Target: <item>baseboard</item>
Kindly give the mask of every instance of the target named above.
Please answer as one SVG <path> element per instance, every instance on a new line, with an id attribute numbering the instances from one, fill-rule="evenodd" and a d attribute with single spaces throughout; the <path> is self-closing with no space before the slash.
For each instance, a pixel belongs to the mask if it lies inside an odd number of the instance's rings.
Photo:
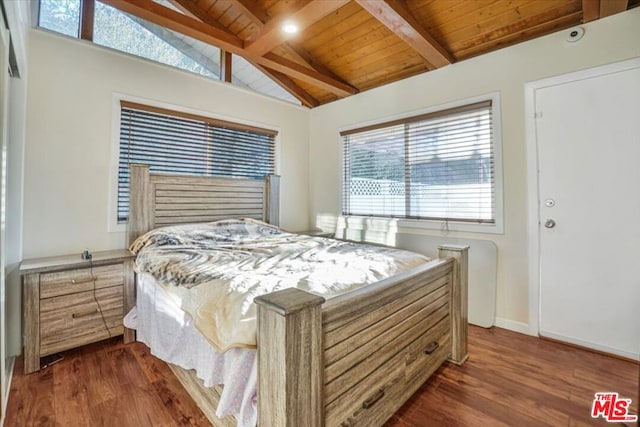
<path id="1" fill-rule="evenodd" d="M 515 321 L 509 319 L 497 317 L 495 319 L 494 326 L 509 330 L 520 333 L 528 335 L 532 335 L 530 332 L 529 327 L 527 323 Z"/>
<path id="2" fill-rule="evenodd" d="M 565 336 L 543 331 L 541 331 L 541 337 L 547 339 L 583 349 L 618 358 L 638 364 L 640 361 L 640 355 L 625 351 L 616 349 L 606 346 L 592 343 L 575 338 Z"/>
<path id="3" fill-rule="evenodd" d="M 2 416 L 0 420 L 0 426 L 4 426 L 6 411 L 8 404 L 8 400 L 10 392 L 12 380 L 16 357 L 15 356 L 10 358 L 9 363 L 10 368 L 7 370 L 8 374 L 6 392 L 3 403 L 1 401 L 2 407 L 1 412 Z"/>

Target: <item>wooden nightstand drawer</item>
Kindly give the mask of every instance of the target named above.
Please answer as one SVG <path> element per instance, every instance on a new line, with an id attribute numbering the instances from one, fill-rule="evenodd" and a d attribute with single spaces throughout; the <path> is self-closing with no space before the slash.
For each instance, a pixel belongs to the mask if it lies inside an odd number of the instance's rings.
<path id="1" fill-rule="evenodd" d="M 82 258 L 79 254 L 25 260 L 20 264 L 23 286 L 24 347 L 24 370 L 26 374 L 40 370 L 40 357 L 123 334 L 124 343 L 135 341 L 135 331 L 123 327 L 122 320 L 124 315 L 130 311 L 135 303 L 135 277 L 133 269 L 133 254 L 126 249 L 95 252 L 90 260 Z"/>
<path id="2" fill-rule="evenodd" d="M 94 280 L 96 289 L 119 285 L 123 285 L 124 275 L 123 263 L 89 268 L 85 268 L 49 273 L 44 273 L 40 275 L 40 298 L 42 299 L 85 291 L 94 289 Z"/>
<path id="3" fill-rule="evenodd" d="M 123 285 L 95 290 L 95 300 L 93 290 L 40 300 L 40 355 L 43 356 L 81 345 L 123 334 L 122 320 L 123 316 Z"/>

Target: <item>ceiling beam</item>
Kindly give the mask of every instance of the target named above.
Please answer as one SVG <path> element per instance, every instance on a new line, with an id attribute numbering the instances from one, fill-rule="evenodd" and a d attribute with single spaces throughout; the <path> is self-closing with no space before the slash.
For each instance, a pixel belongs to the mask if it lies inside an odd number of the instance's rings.
<path id="1" fill-rule="evenodd" d="M 102 2 L 132 15 L 201 41 L 218 47 L 223 50 L 242 56 L 251 61 L 324 89 L 339 96 L 346 96 L 359 92 L 356 88 L 321 73 L 314 69 L 310 69 L 295 62 L 272 54 L 262 56 L 246 51 L 243 47 L 243 42 L 233 34 L 222 30 L 149 0 L 102 0 Z"/>
<path id="2" fill-rule="evenodd" d="M 282 25 L 287 21 L 292 21 L 298 26 L 298 33 L 348 3 L 350 0 L 313 0 L 304 4 L 297 10 L 284 16 L 279 16 L 267 22 L 261 30 L 250 37 L 245 43 L 245 47 L 248 52 L 259 55 L 263 55 L 269 52 L 297 34 L 287 34 L 282 29 Z"/>
<path id="3" fill-rule="evenodd" d="M 600 19 L 626 10 L 628 6 L 628 0 L 600 0 Z"/>
<path id="4" fill-rule="evenodd" d="M 184 14 L 193 18 L 199 19 L 197 17 L 197 16 L 184 6 L 182 5 L 181 1 L 185 1 L 183 0 L 168 0 L 169 3 L 177 9 Z"/>
<path id="5" fill-rule="evenodd" d="M 282 45 L 282 48 L 295 59 L 304 65 L 319 72 L 344 83 L 344 81 L 331 70 L 316 59 L 297 42 L 293 40 L 289 40 Z M 264 8 L 258 7 L 256 3 L 245 0 L 229 0 L 229 2 L 254 23 L 258 29 L 262 29 L 266 23 L 271 19 Z"/>
<path id="6" fill-rule="evenodd" d="M 262 57 L 258 57 L 253 60 L 262 65 L 285 74 L 289 76 L 314 85 L 342 97 L 358 93 L 357 89 L 349 85 L 319 72 L 317 70 L 306 67 L 296 62 L 276 55 L 269 53 Z"/>
<path id="7" fill-rule="evenodd" d="M 224 50 L 227 50 L 234 53 L 242 51 L 243 42 L 234 35 L 176 11 L 170 8 L 161 5 L 151 0 L 104 0 L 103 3 L 135 16 L 166 28 L 197 39 L 203 42 L 215 45 Z"/>
<path id="8" fill-rule="evenodd" d="M 240 0 L 228 0 L 229 3 L 243 15 L 249 19 L 256 26 L 258 31 L 262 30 L 264 23 L 270 19 L 266 12 L 263 8 L 258 7 L 257 3 L 253 2 L 248 2 Z"/>
<path id="9" fill-rule="evenodd" d="M 197 4 L 190 0 L 169 0 L 169 2 L 182 12 L 193 18 L 197 19 L 202 22 L 210 25 L 222 31 L 228 32 L 228 30 L 212 17 L 208 13 L 205 9 L 201 7 Z"/>
<path id="10" fill-rule="evenodd" d="M 583 17 L 582 22 L 586 23 L 600 18 L 600 0 L 582 0 L 582 9 Z"/>
<path id="11" fill-rule="evenodd" d="M 301 101 L 303 105 L 312 108 L 320 104 L 317 100 L 288 77 L 283 74 L 265 67 L 263 67 L 258 64 L 253 64 L 291 94 Z M 344 82 L 341 78 L 334 74 L 330 69 L 319 62 L 301 46 L 292 40 L 290 40 L 281 45 L 283 49 L 296 60 L 302 64 L 323 74 L 333 78 L 338 81 Z M 229 0 L 232 5 L 245 16 L 248 17 L 258 30 L 262 30 L 264 26 L 271 18 L 264 8 L 258 7 L 256 3 L 245 0 Z"/>
<path id="12" fill-rule="evenodd" d="M 397 0 L 355 0 L 359 5 L 390 30 L 409 45 L 430 64 L 437 68 L 452 64 L 455 60 L 452 55 L 445 49 L 432 37 L 428 33 L 420 24 L 412 14 L 404 2 Z"/>
<path id="13" fill-rule="evenodd" d="M 319 105 L 318 101 L 288 77 L 284 74 L 269 69 L 253 62 L 249 62 L 277 84 L 279 86 L 301 102 L 305 106 L 312 108 Z M 221 26 L 215 19 L 210 16 L 206 10 L 190 0 L 168 0 L 173 4 L 197 19 L 220 28 Z M 245 16 L 249 18 L 258 30 L 264 28 L 264 22 L 256 16 L 261 10 L 254 4 L 246 4 L 239 0 L 230 0 L 231 5 L 237 9 Z M 220 79 L 227 82 L 232 82 L 232 64 L 231 53 L 221 50 L 220 53 Z"/>
<path id="14" fill-rule="evenodd" d="M 306 107 L 312 108 L 321 104 L 312 96 L 298 85 L 286 75 L 262 66 L 258 64 L 252 64 L 255 66 L 284 89 L 298 99 Z"/>
<path id="15" fill-rule="evenodd" d="M 333 71 L 313 57 L 312 55 L 297 42 L 290 41 L 282 46 L 286 51 L 300 61 L 323 74 L 332 77 L 337 80 L 343 81 L 340 77 L 333 73 Z"/>

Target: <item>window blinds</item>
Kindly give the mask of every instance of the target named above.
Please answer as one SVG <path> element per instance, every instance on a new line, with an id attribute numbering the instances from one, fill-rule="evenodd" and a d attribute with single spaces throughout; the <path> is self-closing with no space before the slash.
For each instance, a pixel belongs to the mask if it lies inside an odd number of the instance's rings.
<path id="1" fill-rule="evenodd" d="M 124 222 L 128 219 L 129 205 L 130 163 L 149 165 L 152 172 L 171 173 L 206 176 L 215 176 L 263 179 L 265 175 L 274 173 L 275 157 L 275 137 L 277 133 L 273 131 L 204 117 L 130 103 L 122 102 L 121 107 L 120 140 L 118 182 L 118 222 Z"/>
<path id="2" fill-rule="evenodd" d="M 495 223 L 495 199 L 494 146 L 492 134 L 492 109 L 491 100 L 465 106 L 342 132 L 344 143 L 343 187 L 343 215 L 357 215 L 488 223 Z"/>

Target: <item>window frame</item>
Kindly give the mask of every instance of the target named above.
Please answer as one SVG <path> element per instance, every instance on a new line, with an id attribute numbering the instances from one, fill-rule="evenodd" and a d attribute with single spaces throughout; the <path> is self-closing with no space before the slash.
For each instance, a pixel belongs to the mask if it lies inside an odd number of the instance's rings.
<path id="1" fill-rule="evenodd" d="M 345 210 L 343 193 L 344 185 L 345 143 L 343 137 L 339 135 L 339 146 L 340 176 L 338 193 L 340 198 L 340 216 L 346 218 L 374 218 L 392 220 L 397 224 L 398 231 L 417 232 L 421 230 L 439 230 L 446 235 L 449 231 L 497 234 L 504 234 L 504 221 L 502 143 L 501 100 L 499 91 L 486 94 L 458 100 L 408 112 L 378 118 L 364 122 L 356 123 L 339 127 L 338 132 L 348 132 L 354 129 L 377 125 L 398 120 L 409 119 L 416 116 L 434 113 L 441 111 L 465 106 L 486 101 L 491 101 L 493 127 L 492 134 L 494 157 L 495 201 L 495 223 L 481 223 L 435 219 L 419 219 L 384 216 L 350 215 L 342 215 Z"/>
<path id="2" fill-rule="evenodd" d="M 209 118 L 213 121 L 229 122 L 244 126 L 268 129 L 275 133 L 274 142 L 274 173 L 280 176 L 280 127 L 272 124 L 267 124 L 234 117 L 197 110 L 173 104 L 143 98 L 121 93 L 114 93 L 112 99 L 111 148 L 110 153 L 108 221 L 107 226 L 109 233 L 121 233 L 126 232 L 128 222 L 118 222 L 118 182 L 120 147 L 121 103 L 139 104 L 160 109 L 170 110 L 181 113 Z"/>

